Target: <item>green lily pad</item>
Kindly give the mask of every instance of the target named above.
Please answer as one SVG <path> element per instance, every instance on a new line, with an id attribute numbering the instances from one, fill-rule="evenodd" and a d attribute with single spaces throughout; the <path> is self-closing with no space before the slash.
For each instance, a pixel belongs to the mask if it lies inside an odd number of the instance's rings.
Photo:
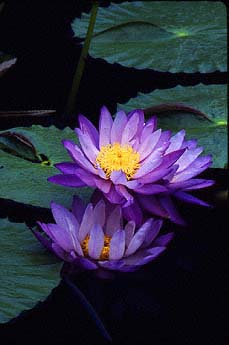
<path id="1" fill-rule="evenodd" d="M 226 71 L 227 65 L 226 20 L 226 6 L 221 2 L 199 1 L 135 1 L 112 5 L 106 8 L 99 8 L 89 52 L 92 57 L 102 58 L 111 63 L 118 63 L 124 66 L 142 69 L 148 68 L 165 72 L 186 72 L 190 73 L 199 71 L 205 73 L 217 70 Z M 90 14 L 83 14 L 81 19 L 76 18 L 71 27 L 77 37 L 85 38 L 89 22 Z"/>
<path id="2" fill-rule="evenodd" d="M 74 189 L 56 185 L 47 181 L 48 177 L 58 174 L 59 172 L 53 165 L 59 162 L 71 160 L 61 142 L 62 139 L 70 139 L 77 142 L 76 136 L 73 130 L 67 128 L 60 130 L 53 126 L 47 128 L 35 125 L 28 128 L 16 128 L 9 130 L 27 138 L 36 151 L 39 157 L 44 157 L 41 162 L 35 162 L 29 161 L 27 155 L 23 159 L 22 146 L 20 146 L 20 157 L 14 155 L 14 154 L 0 150 L 0 177 L 1 183 L 0 194 L 0 198 L 4 198 L 31 205 L 49 208 L 50 204 L 52 200 L 66 207 L 70 207 L 73 194 L 77 194 L 87 202 L 92 194 L 92 188 L 78 188 Z"/>
<path id="3" fill-rule="evenodd" d="M 1 273 L 0 278 L 0 322 L 6 322 L 12 318 L 17 316 L 20 312 L 31 308 L 38 302 L 45 299 L 50 293 L 52 289 L 58 285 L 60 278 L 59 274 L 61 266 L 61 262 L 53 255 L 48 253 L 36 239 L 25 224 L 12 223 L 5 219 L 0 219 L 1 254 L 0 269 Z"/>
<path id="4" fill-rule="evenodd" d="M 145 109 L 145 115 L 158 115 L 158 127 L 172 130 L 174 133 L 182 129 L 186 129 L 186 137 L 189 139 L 193 138 L 198 139 L 198 144 L 204 147 L 204 154 L 213 154 L 213 163 L 212 167 L 220 168 L 224 168 L 227 163 L 227 89 L 225 85 L 211 85 L 207 86 L 199 83 L 199 85 L 186 87 L 178 86 L 170 89 L 158 90 L 148 94 L 139 93 L 136 98 L 130 99 L 126 104 L 118 104 L 118 109 L 122 109 L 128 112 L 137 108 Z M 180 101 L 183 105 L 195 108 L 207 116 L 207 118 L 191 111 L 179 110 L 169 111 L 167 104 L 176 104 Z M 156 112 L 159 104 L 160 112 Z M 152 113 L 148 108 L 152 107 Z M 163 106 L 165 111 L 163 112 Z"/>

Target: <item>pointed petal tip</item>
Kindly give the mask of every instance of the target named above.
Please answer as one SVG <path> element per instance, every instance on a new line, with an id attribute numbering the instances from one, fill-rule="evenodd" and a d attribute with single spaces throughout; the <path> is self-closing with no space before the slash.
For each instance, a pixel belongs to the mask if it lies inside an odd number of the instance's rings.
<path id="1" fill-rule="evenodd" d="M 104 104 L 101 108 L 100 113 L 104 112 L 108 112 L 110 115 L 110 113 L 108 109 Z"/>

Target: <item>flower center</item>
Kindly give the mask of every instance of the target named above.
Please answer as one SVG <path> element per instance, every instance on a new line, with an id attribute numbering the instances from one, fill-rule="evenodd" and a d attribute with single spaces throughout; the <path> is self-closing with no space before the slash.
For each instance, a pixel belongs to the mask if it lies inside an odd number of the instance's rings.
<path id="1" fill-rule="evenodd" d="M 121 170 L 125 173 L 128 180 L 132 178 L 140 166 L 140 154 L 134 150 L 130 145 L 125 145 L 121 146 L 118 142 L 113 144 L 109 144 L 101 147 L 99 154 L 97 155 L 96 162 L 101 168 L 105 173 L 107 178 L 110 178 L 111 172 Z"/>
<path id="2" fill-rule="evenodd" d="M 104 238 L 104 246 L 100 254 L 99 260 L 107 260 L 109 259 L 110 245 L 111 237 L 109 237 L 105 235 Z M 81 245 L 83 252 L 85 256 L 89 256 L 88 249 L 88 245 L 90 237 L 88 234 L 85 239 L 82 241 Z"/>

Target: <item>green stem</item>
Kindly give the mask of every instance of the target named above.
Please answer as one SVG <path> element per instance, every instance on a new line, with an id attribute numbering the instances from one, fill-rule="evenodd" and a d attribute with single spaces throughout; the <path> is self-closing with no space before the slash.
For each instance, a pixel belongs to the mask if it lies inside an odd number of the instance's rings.
<path id="1" fill-rule="evenodd" d="M 90 45 L 91 40 L 96 19 L 97 12 L 99 4 L 99 3 L 100 2 L 97 1 L 93 2 L 91 14 L 88 28 L 85 40 L 78 63 L 75 74 L 73 80 L 72 86 L 68 99 L 66 108 L 66 112 L 67 114 L 71 114 L 72 113 L 74 109 L 76 96 L 79 89 L 80 83 L 83 73 L 88 52 Z"/>

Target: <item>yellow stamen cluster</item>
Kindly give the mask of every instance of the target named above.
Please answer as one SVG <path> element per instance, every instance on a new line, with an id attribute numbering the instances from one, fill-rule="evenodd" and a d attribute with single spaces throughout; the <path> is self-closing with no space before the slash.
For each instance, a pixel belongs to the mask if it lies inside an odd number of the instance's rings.
<path id="1" fill-rule="evenodd" d="M 105 173 L 107 178 L 110 178 L 110 176 L 113 171 L 117 171 L 122 170 L 126 175 L 126 177 L 129 181 L 140 167 L 140 154 L 134 150 L 130 145 L 125 145 L 121 146 L 118 142 L 113 144 L 109 144 L 101 147 L 99 154 L 97 155 L 96 162 Z"/>
<path id="2" fill-rule="evenodd" d="M 104 235 L 104 246 L 102 250 L 100 255 L 99 260 L 107 260 L 109 259 L 110 245 L 111 237 Z M 83 252 L 86 257 L 89 256 L 88 247 L 88 245 L 90 237 L 88 234 L 85 239 L 82 241 L 81 245 Z"/>

